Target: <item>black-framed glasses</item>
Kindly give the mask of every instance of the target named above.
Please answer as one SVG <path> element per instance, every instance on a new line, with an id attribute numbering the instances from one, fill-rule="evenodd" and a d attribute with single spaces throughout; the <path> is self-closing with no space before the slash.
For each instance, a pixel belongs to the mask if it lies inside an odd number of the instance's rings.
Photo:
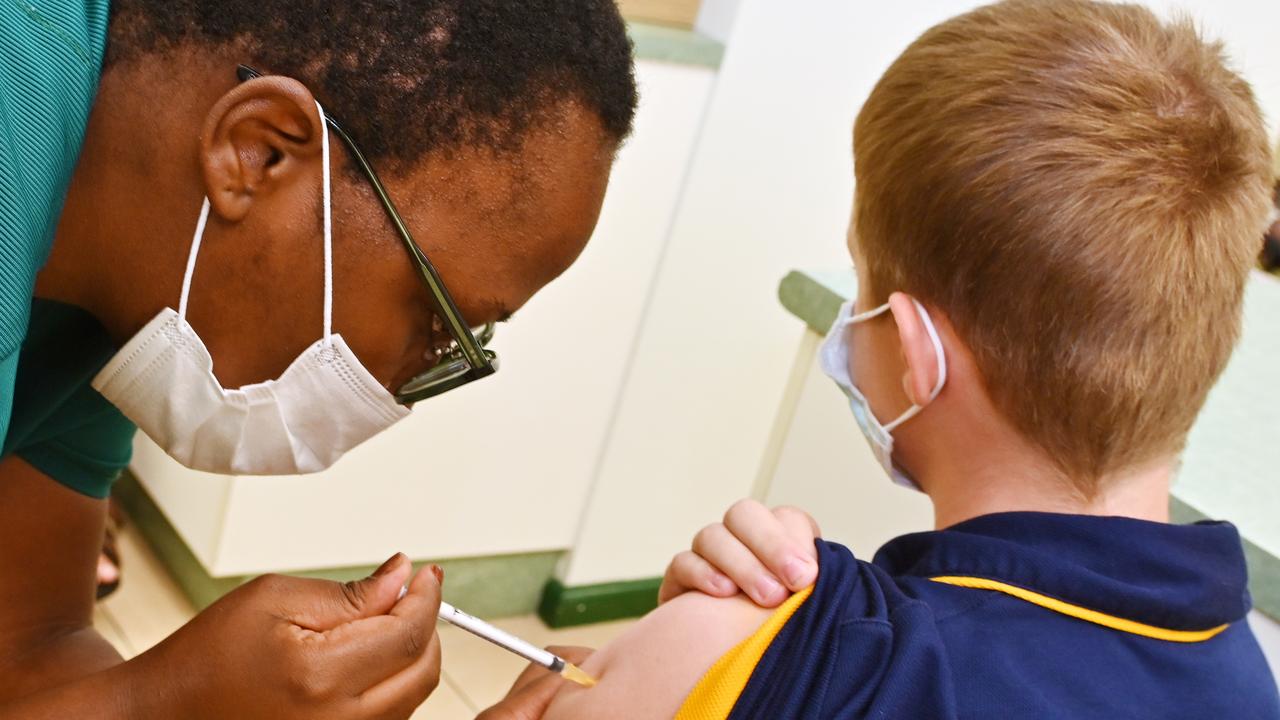
<path id="1" fill-rule="evenodd" d="M 497 355 L 486 347 L 493 337 L 495 326 L 490 322 L 475 332 L 468 326 L 435 268 L 412 236 L 377 175 L 352 138 L 326 109 L 324 113 L 326 123 L 343 142 L 372 187 L 404 246 L 417 267 L 418 273 L 433 300 L 440 317 L 453 340 L 453 346 L 442 354 L 437 364 L 409 381 L 395 392 L 396 400 L 402 404 L 409 404 L 435 396 L 495 373 L 500 365 Z M 237 65 L 237 76 L 241 82 L 263 76 L 260 72 L 246 65 Z"/>

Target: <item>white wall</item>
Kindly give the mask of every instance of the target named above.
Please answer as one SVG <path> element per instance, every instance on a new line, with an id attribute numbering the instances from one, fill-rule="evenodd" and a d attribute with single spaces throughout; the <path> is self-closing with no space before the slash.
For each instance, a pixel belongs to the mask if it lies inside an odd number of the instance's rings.
<path id="1" fill-rule="evenodd" d="M 563 576 L 570 585 L 655 575 L 701 524 L 717 518 L 730 501 L 750 489 L 781 395 L 800 326 L 776 303 L 776 284 L 790 266 L 840 264 L 851 189 L 850 124 L 857 97 L 841 88 L 856 56 L 845 31 L 857 17 L 852 4 L 842 0 L 796 3 L 744 0 L 739 10 L 689 180 L 601 464 L 580 537 Z"/>
<path id="2" fill-rule="evenodd" d="M 696 23 L 696 31 L 727 44 L 732 34 L 733 28 L 742 0 L 703 0 L 699 12 Z"/>
<path id="3" fill-rule="evenodd" d="M 821 337 L 807 330 L 807 341 L 802 351 L 806 374 L 797 380 L 799 395 L 772 479 L 762 499 L 772 506 L 787 504 L 803 508 L 817 520 L 826 537 L 849 547 L 857 557 L 869 560 L 883 543 L 906 532 L 931 529 L 933 522 L 932 506 L 925 495 L 891 484 L 857 427 L 846 398 L 817 366 L 816 349 Z"/>
<path id="4" fill-rule="evenodd" d="M 851 127 L 856 111 L 884 69 L 923 29 L 980 3 L 963 0 L 916 0 L 904 3 L 834 0 L 740 0 L 707 123 L 649 307 L 573 555 L 563 569 L 563 579 L 572 585 L 656 575 L 702 524 L 715 520 L 732 501 L 751 492 L 786 381 L 802 324 L 782 310 L 774 297 L 778 280 L 790 269 L 847 266 L 843 240 L 852 192 Z M 1253 81 L 1272 124 L 1280 111 L 1280 4 L 1245 0 L 1198 0 L 1154 3 L 1161 11 L 1183 6 L 1226 39 L 1230 53 Z"/>

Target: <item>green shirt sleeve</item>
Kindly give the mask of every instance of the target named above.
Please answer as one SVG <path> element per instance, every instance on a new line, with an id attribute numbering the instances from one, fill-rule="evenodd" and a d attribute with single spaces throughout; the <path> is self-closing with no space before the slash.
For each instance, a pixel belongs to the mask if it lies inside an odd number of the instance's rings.
<path id="1" fill-rule="evenodd" d="M 18 360 L 18 353 L 15 349 L 6 356 L 0 355 L 0 443 L 7 434 L 8 421 L 11 413 L 13 388 L 15 383 Z"/>
<path id="2" fill-rule="evenodd" d="M 114 480 L 130 459 L 135 426 L 89 385 L 92 379 L 117 350 L 105 330 L 93 316 L 79 307 L 37 298 L 31 305 L 30 327 L 19 357 L 11 426 L 0 455 L 15 454 L 63 485 L 91 497 L 106 497 Z"/>
<path id="3" fill-rule="evenodd" d="M 79 154 L 88 117 L 99 80 L 109 21 L 108 0 L 0 0 L 0 438 L 6 438 L 13 399 L 17 351 L 25 336 L 35 277 L 48 256 L 67 188 Z"/>

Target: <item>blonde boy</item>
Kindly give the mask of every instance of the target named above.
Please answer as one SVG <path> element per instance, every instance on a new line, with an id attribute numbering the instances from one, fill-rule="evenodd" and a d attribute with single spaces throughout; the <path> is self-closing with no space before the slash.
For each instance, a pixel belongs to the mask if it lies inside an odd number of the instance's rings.
<path id="1" fill-rule="evenodd" d="M 1249 603 L 1240 539 L 1230 524 L 1167 525 L 1169 480 L 1190 427 L 1238 339 L 1243 290 L 1271 204 L 1272 177 L 1267 136 L 1249 85 L 1227 68 L 1222 49 L 1185 22 L 1163 23 L 1143 7 L 1071 0 L 1013 0 L 972 11 L 925 32 L 886 72 L 857 118 L 854 137 L 857 190 L 849 244 L 860 282 L 857 302 L 844 309 L 823 350 L 824 367 L 846 391 L 862 429 L 893 479 L 926 492 L 935 506 L 937 530 L 898 538 L 866 563 L 834 543 L 818 542 L 819 579 L 772 612 L 743 599 L 688 593 L 668 603 L 586 664 L 603 678 L 594 691 L 562 691 L 546 717 L 817 718 L 1280 718 L 1275 682 L 1244 619 Z"/>

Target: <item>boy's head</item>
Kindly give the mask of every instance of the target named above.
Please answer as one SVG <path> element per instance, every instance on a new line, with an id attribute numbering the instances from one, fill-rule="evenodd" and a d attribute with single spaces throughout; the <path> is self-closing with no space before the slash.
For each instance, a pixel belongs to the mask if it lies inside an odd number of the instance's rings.
<path id="1" fill-rule="evenodd" d="M 1145 8 L 1074 0 L 1009 0 L 954 18 L 924 33 L 885 73 L 858 116 L 854 136 L 857 190 L 850 244 L 861 276 L 860 310 L 882 303 L 896 290 L 916 297 L 941 316 L 951 335 L 962 343 L 993 408 L 1086 496 L 1096 493 L 1100 478 L 1176 454 L 1238 337 L 1243 288 L 1256 257 L 1271 198 L 1271 162 L 1264 124 L 1248 84 L 1227 67 L 1221 45 L 1205 41 L 1187 20 L 1164 24 Z M 875 363 L 855 350 L 855 364 Z"/>

